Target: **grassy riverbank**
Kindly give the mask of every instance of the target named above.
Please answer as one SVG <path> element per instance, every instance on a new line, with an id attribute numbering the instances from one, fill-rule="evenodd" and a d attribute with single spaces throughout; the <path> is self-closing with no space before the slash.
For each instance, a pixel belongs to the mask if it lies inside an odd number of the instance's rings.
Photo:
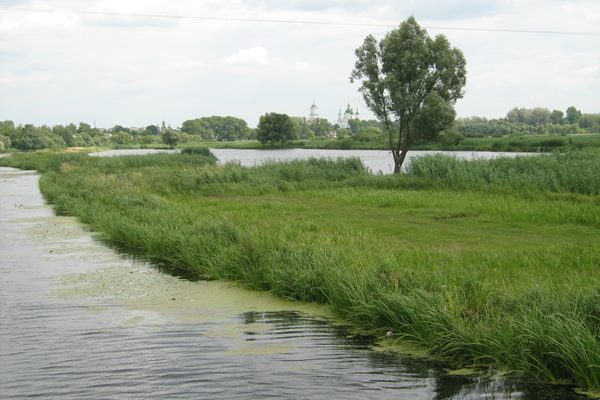
<path id="1" fill-rule="evenodd" d="M 42 170 L 41 189 L 58 211 L 75 215 L 104 234 L 111 243 L 152 256 L 176 272 L 201 277 L 240 281 L 253 288 L 267 290 L 284 297 L 331 304 L 341 316 L 379 334 L 391 331 L 394 337 L 409 341 L 459 366 L 490 365 L 556 382 L 567 381 L 589 389 L 600 389 L 600 191 L 600 152 L 592 151 L 486 161 L 463 161 L 437 156 L 414 161 L 405 176 L 370 176 L 358 160 L 309 160 L 247 168 L 234 165 L 216 166 L 208 153 L 95 159 L 79 154 L 16 154 L 1 160 L 0 164 Z"/>
<path id="2" fill-rule="evenodd" d="M 439 150 L 472 151 L 524 152 L 535 152 L 568 151 L 586 148 L 600 148 L 600 134 L 572 134 L 563 136 L 557 135 L 531 135 L 475 138 L 468 137 L 455 145 L 445 145 L 439 142 L 429 143 L 414 146 L 414 150 Z M 373 141 L 359 141 L 350 137 L 341 139 L 328 139 L 322 138 L 318 139 L 293 141 L 285 145 L 286 148 L 326 149 L 380 150 L 388 150 L 389 144 L 385 138 Z M 257 149 L 270 148 L 253 139 L 243 141 L 219 142 L 197 142 L 183 143 L 180 147 L 196 146 L 200 145 L 212 148 Z"/>

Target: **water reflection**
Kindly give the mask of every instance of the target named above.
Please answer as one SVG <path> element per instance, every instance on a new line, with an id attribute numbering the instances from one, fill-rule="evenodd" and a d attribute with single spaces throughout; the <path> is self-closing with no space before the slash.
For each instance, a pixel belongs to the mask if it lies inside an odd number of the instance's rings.
<path id="1" fill-rule="evenodd" d="M 267 294 L 247 291 L 222 282 L 191 282 L 163 274 L 143 262 L 119 257 L 117 253 L 99 243 L 71 218 L 55 217 L 37 191 L 38 176 L 32 173 L 0 168 L 0 347 L 0 398 L 120 398 L 124 399 L 179 398 L 244 399 L 252 398 L 429 399 L 576 399 L 567 389 L 540 387 L 488 377 L 466 378 L 446 375 L 440 365 L 374 350 L 369 338 L 353 335 L 348 327 L 332 321 L 313 307 L 274 299 Z"/>

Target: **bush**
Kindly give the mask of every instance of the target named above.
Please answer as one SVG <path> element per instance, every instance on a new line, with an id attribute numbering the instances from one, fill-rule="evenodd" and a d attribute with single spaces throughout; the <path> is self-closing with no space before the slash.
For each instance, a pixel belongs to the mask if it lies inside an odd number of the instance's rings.
<path id="1" fill-rule="evenodd" d="M 181 154 L 190 155 L 200 155 L 208 157 L 214 157 L 214 156 L 207 147 L 188 147 L 190 148 L 186 148 L 182 149 Z"/>

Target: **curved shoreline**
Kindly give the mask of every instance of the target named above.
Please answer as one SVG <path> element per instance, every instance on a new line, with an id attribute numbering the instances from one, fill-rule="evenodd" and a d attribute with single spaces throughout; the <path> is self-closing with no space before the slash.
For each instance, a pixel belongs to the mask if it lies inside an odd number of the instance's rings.
<path id="1" fill-rule="evenodd" d="M 337 186 L 325 176 L 335 177 L 336 168 L 348 168 L 341 176 L 354 168 L 351 164 L 316 164 L 310 174 L 327 173 L 314 185 L 300 179 L 296 188 L 291 180 L 271 187 L 270 180 L 257 180 L 255 186 L 243 186 L 246 181 L 280 172 L 296 176 L 312 165 L 305 162 L 247 170 L 241 167 L 202 167 L 197 160 L 185 167 L 176 165 L 192 160 L 183 157 L 170 159 L 150 157 L 144 160 L 104 161 L 93 162 L 89 166 L 63 163 L 54 172 L 44 175 L 41 186 L 47 198 L 62 210 L 72 212 L 122 246 L 138 249 L 159 257 L 176 268 L 189 268 L 201 275 L 244 282 L 251 287 L 302 300 L 331 303 L 344 317 L 366 328 L 373 328 L 409 339 L 458 364 L 468 365 L 477 359 L 525 371 L 528 364 L 507 364 L 511 359 L 500 358 L 509 346 L 517 346 L 516 358 L 532 345 L 547 343 L 547 338 L 569 345 L 570 339 L 587 338 L 586 347 L 571 355 L 592 354 L 598 340 L 588 335 L 576 313 L 553 318 L 551 310 L 560 307 L 580 307 L 593 299 L 584 292 L 570 299 L 571 284 L 585 288 L 593 274 L 582 280 L 572 273 L 561 275 L 559 265 L 577 253 L 580 265 L 573 264 L 574 271 L 588 272 L 597 251 L 585 244 L 598 233 L 596 223 L 584 213 L 596 213 L 594 206 L 582 197 L 580 210 L 559 199 L 546 205 L 547 199 L 521 199 L 518 195 L 486 194 L 440 191 L 386 191 Z M 376 258 L 373 252 L 379 245 L 357 230 L 348 232 L 346 222 L 339 220 L 340 227 L 327 228 L 328 215 L 318 211 L 325 207 L 331 215 L 353 218 L 358 206 L 368 213 L 368 219 L 398 217 L 398 205 L 414 208 L 420 202 L 450 209 L 430 216 L 406 216 L 438 231 L 452 221 L 453 229 L 478 230 L 492 222 L 499 237 L 517 247 L 545 233 L 546 218 L 555 218 L 539 251 L 530 250 L 526 255 L 496 247 L 498 259 L 468 250 L 459 258 L 437 252 L 424 253 L 405 251 L 394 258 L 396 263 L 410 263 L 410 270 L 393 264 L 394 259 Z M 570 224 L 562 227 L 564 217 L 550 214 L 553 208 L 579 216 L 582 224 L 588 222 L 587 233 L 571 231 Z M 511 224 L 522 227 L 516 230 L 486 215 L 490 212 L 503 213 Z M 571 248 L 552 243 L 559 227 L 564 240 L 574 241 Z M 281 220 L 293 215 L 306 217 L 306 223 L 298 219 L 290 229 Z M 496 279 L 506 279 L 506 272 L 521 277 L 498 288 Z M 188 178 L 203 184 L 191 187 L 204 192 L 185 192 Z M 531 288 L 519 283 L 523 279 L 536 281 L 539 299 Z M 544 263 L 551 265 L 558 282 L 551 275 L 541 280 L 547 269 Z M 549 329 L 556 330 L 557 337 L 535 336 Z M 542 348 L 539 361 L 558 349 Z M 374 183 L 397 178 L 373 177 L 363 181 Z M 521 235 L 523 240 L 502 236 L 502 229 L 510 229 L 509 235 Z M 552 372 L 564 377 L 571 373 L 560 367 Z M 512 266 L 507 272 L 507 263 L 530 268 L 532 272 Z M 511 316 L 499 312 L 516 306 Z M 572 380 L 587 379 L 573 371 Z M 556 254 L 545 254 L 549 244 Z M 466 212 L 462 205 L 466 199 L 470 208 Z M 415 234 L 426 235 L 415 225 Z M 539 219 L 536 225 L 522 222 Z M 386 228 L 381 226 L 371 224 L 369 229 Z M 474 265 L 486 266 L 480 273 Z M 464 262 L 473 265 L 465 270 Z M 267 190 L 265 196 L 256 190 Z"/>

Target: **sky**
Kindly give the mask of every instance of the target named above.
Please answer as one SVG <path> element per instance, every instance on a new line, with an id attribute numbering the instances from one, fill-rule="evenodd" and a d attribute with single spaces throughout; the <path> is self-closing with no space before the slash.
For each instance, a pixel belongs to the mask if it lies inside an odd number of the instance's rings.
<path id="1" fill-rule="evenodd" d="M 339 110 L 351 104 L 365 120 L 372 117 L 357 88 L 349 79 L 355 60 L 354 51 L 370 33 L 379 39 L 412 14 L 431 36 L 445 34 L 453 46 L 462 50 L 467 61 L 467 83 L 464 97 L 455 104 L 458 117 L 503 118 L 512 107 L 544 107 L 563 111 L 572 104 L 585 113 L 600 113 L 600 2 L 596 0 L 435 0 L 101 0 L 0 0 L 0 120 L 12 120 L 18 124 L 52 125 L 83 121 L 104 129 L 116 125 L 142 127 L 164 121 L 175 128 L 188 119 L 214 115 L 229 115 L 245 119 L 253 127 L 267 111 L 306 117 L 314 100 L 321 115 L 334 123 Z M 551 34 L 464 30 L 454 28 L 531 31 L 586 32 L 591 34 Z M 333 24 L 277 23 L 263 20 L 328 22 Z M 260 19 L 264 22 L 211 19 L 205 18 Z M 168 16 L 203 17 L 199 18 L 173 18 Z M 159 15 L 163 17 L 143 17 L 138 15 Z"/>

